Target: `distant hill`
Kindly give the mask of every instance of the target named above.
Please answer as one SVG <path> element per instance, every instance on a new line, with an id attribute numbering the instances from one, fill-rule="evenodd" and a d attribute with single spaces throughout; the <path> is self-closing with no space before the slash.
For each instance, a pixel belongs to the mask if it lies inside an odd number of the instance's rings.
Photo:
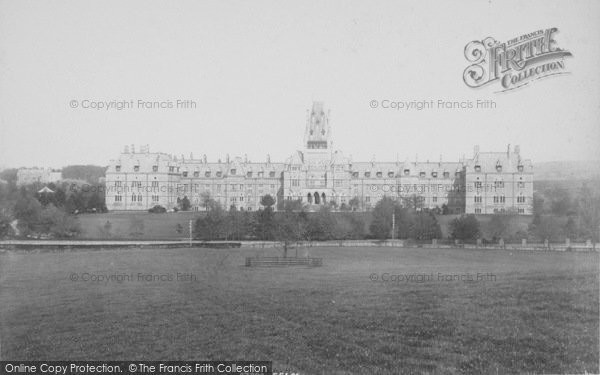
<path id="1" fill-rule="evenodd" d="M 73 165 L 62 168 L 62 179 L 69 179 L 82 180 L 92 184 L 98 183 L 99 180 L 105 176 L 106 167 L 97 166 L 93 165 Z"/>
<path id="2" fill-rule="evenodd" d="M 593 180 L 600 179 L 600 161 L 554 161 L 552 162 L 546 162 L 534 163 L 534 181 L 556 181 L 579 180 Z"/>

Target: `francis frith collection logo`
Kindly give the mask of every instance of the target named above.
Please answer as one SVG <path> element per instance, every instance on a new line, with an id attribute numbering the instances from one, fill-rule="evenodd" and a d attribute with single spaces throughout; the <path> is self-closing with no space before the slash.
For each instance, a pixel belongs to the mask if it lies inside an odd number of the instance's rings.
<path id="1" fill-rule="evenodd" d="M 480 41 L 473 41 L 467 44 L 464 51 L 465 58 L 471 63 L 464 71 L 463 78 L 466 85 L 473 88 L 477 88 L 498 81 L 501 86 L 501 91 L 507 91 L 524 86 L 538 79 L 567 73 L 564 58 L 572 55 L 569 51 L 559 48 L 554 38 L 558 31 L 557 27 L 544 30 L 539 30 L 519 36 L 502 43 L 491 37 L 486 38 Z"/>

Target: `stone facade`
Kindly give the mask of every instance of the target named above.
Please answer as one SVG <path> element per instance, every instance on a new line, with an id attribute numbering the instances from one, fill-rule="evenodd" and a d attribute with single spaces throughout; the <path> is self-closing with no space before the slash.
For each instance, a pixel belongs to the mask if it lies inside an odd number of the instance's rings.
<path id="1" fill-rule="evenodd" d="M 20 168 L 17 172 L 17 185 L 20 186 L 27 185 L 35 183 L 39 183 L 43 184 L 59 182 L 62 178 L 62 171 L 49 168 Z"/>
<path id="2" fill-rule="evenodd" d="M 521 158 L 518 146 L 511 152 L 480 153 L 477 147 L 473 158 L 456 162 L 414 162 L 406 161 L 384 162 L 355 162 L 332 148 L 330 118 L 322 103 L 316 101 L 307 115 L 303 150 L 296 152 L 283 163 L 272 162 L 268 156 L 265 162 L 258 163 L 239 157 L 211 162 L 204 156 L 200 159 L 177 157 L 161 153 L 152 153 L 147 146 L 136 153 L 133 147 L 125 149 L 118 159 L 112 160 L 106 174 L 106 202 L 108 210 L 147 210 L 157 204 L 171 210 L 184 196 L 189 199 L 193 210 L 204 210 L 202 197 L 208 195 L 226 208 L 233 206 L 241 210 L 259 210 L 261 197 L 268 194 L 275 198 L 280 208 L 284 201 L 301 200 L 304 205 L 313 210 L 326 203 L 340 209 L 370 210 L 384 195 L 420 209 L 444 210 L 449 213 L 479 213 L 484 214 L 513 211 L 522 214 L 532 214 L 533 172 L 531 161 Z"/>

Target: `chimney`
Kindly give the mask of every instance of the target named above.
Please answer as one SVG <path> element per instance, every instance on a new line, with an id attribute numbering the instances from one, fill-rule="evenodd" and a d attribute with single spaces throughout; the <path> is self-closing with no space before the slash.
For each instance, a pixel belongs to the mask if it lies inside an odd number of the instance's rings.
<path id="1" fill-rule="evenodd" d="M 507 158 L 510 158 L 510 150 L 511 152 L 510 144 L 508 144 L 507 149 Z"/>
<path id="2" fill-rule="evenodd" d="M 131 144 L 131 153 L 135 154 L 135 145 L 133 144 Z"/>
<path id="3" fill-rule="evenodd" d="M 230 157 L 228 153 L 226 155 L 226 163 L 229 164 L 230 162 Z"/>
<path id="4" fill-rule="evenodd" d="M 248 159 L 247 154 L 244 154 L 244 162 L 247 163 L 248 163 Z"/>
<path id="5" fill-rule="evenodd" d="M 203 154 L 203 161 L 206 165 L 207 161 L 207 157 L 206 154 Z"/>
<path id="6" fill-rule="evenodd" d="M 474 148 L 474 157 L 475 159 L 478 155 L 480 151 L 480 149 L 479 145 L 475 145 Z"/>
<path id="7" fill-rule="evenodd" d="M 270 164 L 271 163 L 270 154 L 267 154 L 267 160 L 266 158 L 267 164 Z"/>
<path id="8" fill-rule="evenodd" d="M 518 155 L 520 155 L 520 147 L 519 145 L 515 145 L 514 148 L 514 153 Z"/>
<path id="9" fill-rule="evenodd" d="M 130 146 L 126 145 L 124 147 L 124 153 L 128 154 L 129 152 L 129 147 Z"/>

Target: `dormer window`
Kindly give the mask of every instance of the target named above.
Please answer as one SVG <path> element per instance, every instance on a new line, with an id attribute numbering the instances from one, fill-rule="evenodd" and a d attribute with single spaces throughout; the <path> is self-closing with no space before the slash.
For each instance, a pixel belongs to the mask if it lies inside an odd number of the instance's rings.
<path id="1" fill-rule="evenodd" d="M 377 178 L 381 178 L 382 176 L 382 172 L 377 172 L 376 175 Z"/>
<path id="2" fill-rule="evenodd" d="M 410 174 L 410 170 L 408 169 L 404 169 L 404 175 L 408 176 Z"/>
<path id="3" fill-rule="evenodd" d="M 518 170 L 521 174 L 522 173 L 524 169 L 523 165 L 518 165 Z"/>
<path id="4" fill-rule="evenodd" d="M 194 171 L 194 177 L 197 177 L 195 178 L 199 177 L 199 171 Z"/>
<path id="5" fill-rule="evenodd" d="M 460 178 L 461 176 L 461 172 L 457 171 L 456 173 L 455 171 L 455 178 Z"/>
<path id="6" fill-rule="evenodd" d="M 431 174 L 433 178 L 437 178 L 438 174 L 437 172 L 432 172 L 432 174 Z"/>
<path id="7" fill-rule="evenodd" d="M 119 165 L 115 166 L 115 170 L 116 172 L 120 172 L 121 171 L 121 167 L 122 166 Z"/>
<path id="8" fill-rule="evenodd" d="M 449 178 L 449 174 L 450 176 L 449 172 L 444 172 L 443 174 L 443 178 L 447 178 L 445 179 Z"/>
<path id="9" fill-rule="evenodd" d="M 496 171 L 498 172 L 502 172 L 502 166 L 500 165 L 496 165 Z"/>
<path id="10" fill-rule="evenodd" d="M 252 178 L 253 174 L 253 173 L 252 171 L 248 171 L 246 177 L 248 178 Z"/>
<path id="11" fill-rule="evenodd" d="M 419 176 L 422 178 L 424 178 L 426 175 L 426 173 L 424 172 L 420 172 Z"/>
<path id="12" fill-rule="evenodd" d="M 272 171 L 269 173 L 269 177 L 273 178 L 274 176 L 275 178 L 275 173 L 276 172 Z"/>
<path id="13" fill-rule="evenodd" d="M 371 173 L 369 172 L 365 172 L 364 175 L 367 179 L 368 178 L 371 176 Z"/>
<path id="14" fill-rule="evenodd" d="M 260 171 L 262 172 L 258 172 L 258 177 L 261 178 L 264 176 L 264 172 Z"/>
<path id="15" fill-rule="evenodd" d="M 357 178 L 359 177 L 359 173 L 357 172 L 353 172 L 352 175 L 353 178 Z"/>
<path id="16" fill-rule="evenodd" d="M 205 177 L 209 178 L 210 176 L 211 178 L 211 172 L 210 171 L 206 171 L 205 173 Z"/>
<path id="17" fill-rule="evenodd" d="M 185 170 L 182 174 L 183 177 L 188 177 L 188 172 L 186 171 Z"/>
<path id="18" fill-rule="evenodd" d="M 222 173 L 223 172 L 220 171 L 216 172 L 216 177 L 222 177 Z"/>
<path id="19" fill-rule="evenodd" d="M 175 168 L 174 166 L 169 166 L 169 172 L 174 172 Z"/>
<path id="20" fill-rule="evenodd" d="M 139 165 L 135 165 L 137 166 L 134 166 L 134 172 L 139 172 L 140 168 Z"/>
<path id="21" fill-rule="evenodd" d="M 158 172 L 158 166 L 156 165 L 155 164 L 152 168 L 153 172 Z"/>
<path id="22" fill-rule="evenodd" d="M 230 172 L 231 175 L 236 175 L 236 169 L 231 169 Z"/>
<path id="23" fill-rule="evenodd" d="M 481 172 L 481 166 L 479 165 L 475 165 L 474 169 L 476 173 L 477 172 Z"/>
<path id="24" fill-rule="evenodd" d="M 389 173 L 388 171 L 388 176 L 389 178 L 393 178 L 394 176 L 394 172 L 390 171 Z"/>

